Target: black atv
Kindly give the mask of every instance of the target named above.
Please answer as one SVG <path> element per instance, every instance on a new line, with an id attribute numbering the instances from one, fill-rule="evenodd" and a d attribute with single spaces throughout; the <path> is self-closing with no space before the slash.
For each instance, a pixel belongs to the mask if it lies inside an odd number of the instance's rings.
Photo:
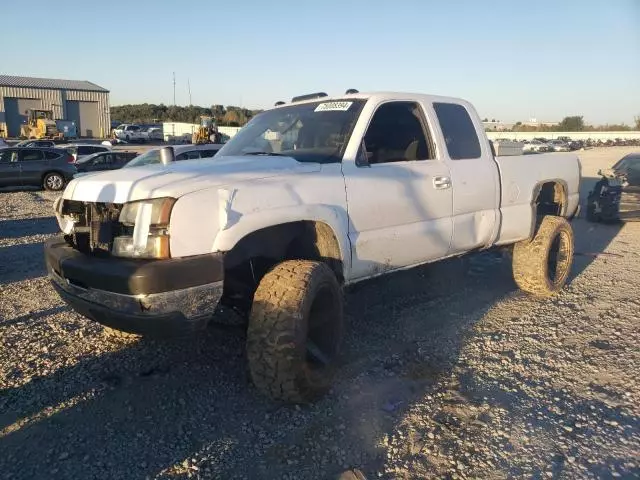
<path id="1" fill-rule="evenodd" d="M 586 211 L 587 220 L 593 222 L 613 223 L 631 221 L 640 221 L 640 186 L 634 181 L 630 183 L 631 178 L 627 172 L 614 167 L 610 170 L 597 172 L 603 177 L 595 185 L 593 190 L 588 193 Z"/>

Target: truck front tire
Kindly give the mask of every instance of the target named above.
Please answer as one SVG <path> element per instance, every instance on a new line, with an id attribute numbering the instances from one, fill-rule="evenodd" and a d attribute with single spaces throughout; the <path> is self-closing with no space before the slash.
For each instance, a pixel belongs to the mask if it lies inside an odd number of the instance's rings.
<path id="1" fill-rule="evenodd" d="M 574 239 L 572 227 L 565 218 L 554 216 L 545 216 L 542 221 L 533 239 L 519 242 L 514 245 L 512 266 L 514 279 L 519 288 L 528 293 L 542 297 L 548 297 L 553 295 L 563 288 L 568 279 L 573 261 L 574 249 Z"/>
<path id="2" fill-rule="evenodd" d="M 306 403 L 317 399 L 330 388 L 335 372 L 335 362 L 342 336 L 343 324 L 343 302 L 341 289 L 335 275 L 327 265 L 321 262 L 294 260 L 280 263 L 263 277 L 255 293 L 247 332 L 247 352 L 250 374 L 255 385 L 264 394 L 274 399 L 294 403 Z"/>

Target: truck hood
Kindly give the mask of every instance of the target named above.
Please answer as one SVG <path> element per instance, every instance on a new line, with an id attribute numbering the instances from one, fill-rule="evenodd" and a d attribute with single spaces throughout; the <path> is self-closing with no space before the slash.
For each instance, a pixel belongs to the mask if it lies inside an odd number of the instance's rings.
<path id="1" fill-rule="evenodd" d="M 120 203 L 151 198 L 168 197 L 178 198 L 186 194 L 205 189 L 244 181 L 261 179 L 277 176 L 316 172 L 320 170 L 320 163 L 301 163 L 290 157 L 268 156 L 228 156 L 208 159 L 178 161 L 168 165 L 154 165 L 126 168 L 83 176 L 72 180 L 64 191 L 63 199 L 91 202 Z"/>

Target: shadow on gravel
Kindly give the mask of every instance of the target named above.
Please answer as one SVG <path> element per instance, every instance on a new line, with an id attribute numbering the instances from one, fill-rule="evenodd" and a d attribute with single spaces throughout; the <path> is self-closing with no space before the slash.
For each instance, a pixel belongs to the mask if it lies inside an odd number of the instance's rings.
<path id="1" fill-rule="evenodd" d="M 9 246 L 0 247 L 0 278 L 2 278 L 2 283 L 12 283 L 35 278 L 41 277 L 46 275 L 46 268 L 44 258 L 44 242 L 17 244 Z"/>
<path id="2" fill-rule="evenodd" d="M 429 394 L 437 379 L 447 375 L 455 364 L 467 330 L 501 297 L 515 293 L 508 263 L 500 254 L 488 252 L 399 273 L 352 288 L 347 305 L 348 330 L 340 376 L 332 392 L 314 405 L 297 408 L 276 404 L 261 397 L 249 383 L 244 356 L 244 329 L 237 327 L 212 326 L 203 336 L 167 342 L 143 341 L 131 343 L 112 353 L 82 359 L 43 378 L 35 378 L 21 388 L 0 390 L 0 465 L 22 459 L 18 478 L 77 478 L 78 472 L 98 478 L 144 478 L 149 475 L 186 477 L 192 462 L 202 477 L 232 478 L 239 470 L 251 478 L 281 478 L 286 472 L 294 478 L 331 478 L 346 466 L 356 465 L 370 472 L 382 467 L 385 451 L 378 445 L 384 432 L 390 431 L 411 404 Z"/>
<path id="3" fill-rule="evenodd" d="M 37 312 L 19 316 L 8 320 L 4 320 L 0 318 L 0 328 L 10 326 L 17 325 L 21 323 L 28 324 L 39 320 L 48 316 L 55 315 L 70 310 L 70 308 L 66 306 L 58 306 L 43 310 Z"/>
<path id="4" fill-rule="evenodd" d="M 46 235 L 59 233 L 59 229 L 55 217 L 44 217 L 10 220 L 0 220 L 0 239 L 7 238 L 18 238 L 36 235 Z"/>

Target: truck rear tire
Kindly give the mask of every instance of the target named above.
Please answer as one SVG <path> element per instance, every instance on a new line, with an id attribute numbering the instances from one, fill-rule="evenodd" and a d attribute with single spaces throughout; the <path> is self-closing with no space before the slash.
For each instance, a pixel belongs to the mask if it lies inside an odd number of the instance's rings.
<path id="1" fill-rule="evenodd" d="M 528 293 L 542 297 L 549 297 L 560 291 L 566 283 L 572 267 L 574 250 L 574 239 L 572 227 L 565 218 L 554 216 L 545 216 L 542 221 L 533 239 L 519 242 L 514 245 L 512 266 L 514 279 L 519 288 Z"/>
<path id="2" fill-rule="evenodd" d="M 327 265 L 321 262 L 294 260 L 280 263 L 263 277 L 255 293 L 247 332 L 247 352 L 250 374 L 255 385 L 264 394 L 274 399 L 294 403 L 306 403 L 317 399 L 330 388 L 335 372 L 335 362 L 342 337 L 343 323 L 343 301 L 341 289 L 335 275 Z"/>

